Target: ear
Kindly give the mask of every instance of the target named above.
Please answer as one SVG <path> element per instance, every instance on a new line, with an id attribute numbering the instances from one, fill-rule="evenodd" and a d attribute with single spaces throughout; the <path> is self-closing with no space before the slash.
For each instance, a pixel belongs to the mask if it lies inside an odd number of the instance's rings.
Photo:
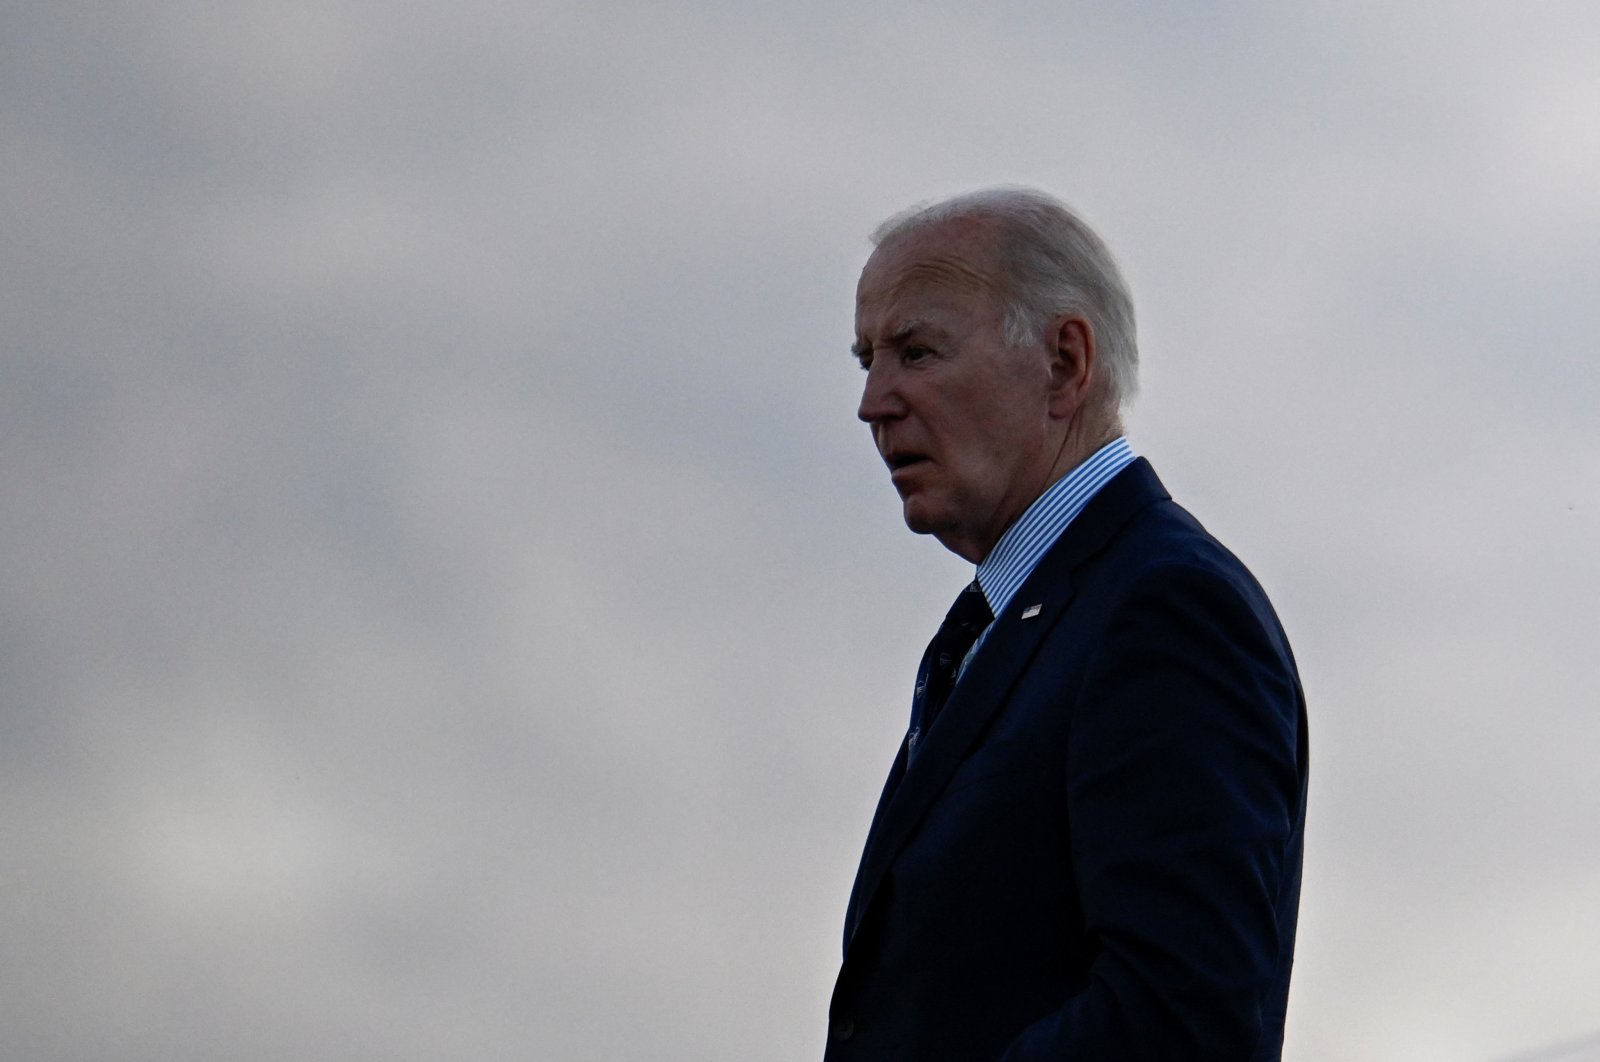
<path id="1" fill-rule="evenodd" d="M 1069 315 L 1056 320 L 1049 335 L 1051 343 L 1049 414 L 1056 419 L 1069 420 L 1088 403 L 1098 372 L 1097 355 L 1093 330 L 1087 319 L 1080 315 Z"/>

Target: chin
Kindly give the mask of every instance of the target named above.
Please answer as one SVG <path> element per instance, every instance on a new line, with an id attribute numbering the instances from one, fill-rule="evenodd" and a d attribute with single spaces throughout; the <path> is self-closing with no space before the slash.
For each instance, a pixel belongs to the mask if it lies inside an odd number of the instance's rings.
<path id="1" fill-rule="evenodd" d="M 903 506 L 903 517 L 908 528 L 916 534 L 934 534 L 948 526 L 948 521 L 939 519 L 937 513 L 931 513 L 926 505 L 918 504 L 917 499 L 908 499 Z"/>

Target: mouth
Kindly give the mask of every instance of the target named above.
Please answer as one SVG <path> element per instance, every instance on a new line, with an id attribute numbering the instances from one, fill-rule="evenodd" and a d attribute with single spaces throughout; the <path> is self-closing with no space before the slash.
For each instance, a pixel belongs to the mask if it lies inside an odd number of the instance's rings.
<path id="1" fill-rule="evenodd" d="M 928 461 L 929 460 L 925 455 L 912 452 L 892 452 L 886 455 L 884 459 L 890 470 L 892 475 L 906 469 Z"/>

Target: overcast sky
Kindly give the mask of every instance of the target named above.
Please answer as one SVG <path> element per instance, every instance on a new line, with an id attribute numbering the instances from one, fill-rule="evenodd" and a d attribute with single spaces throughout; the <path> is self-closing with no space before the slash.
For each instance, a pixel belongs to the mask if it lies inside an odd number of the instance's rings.
<path id="1" fill-rule="evenodd" d="M 1499 1061 L 1600 1034 L 1600 368 L 1600 8 L 1592 3 L 861 4 L 52 2 L 0 11 L 0 1055 L 21 1060 L 805 1060 L 819 1058 L 847 893 L 923 646 L 970 568 L 904 528 L 890 483 L 854 413 L 853 286 L 875 223 L 911 202 L 996 182 L 1037 184 L 1082 210 L 1124 262 L 1139 311 L 1144 377 L 1129 436 L 1183 502 L 1257 572 L 1291 633 L 1311 706 L 1313 766 L 1306 874 L 1286 1058 Z"/>

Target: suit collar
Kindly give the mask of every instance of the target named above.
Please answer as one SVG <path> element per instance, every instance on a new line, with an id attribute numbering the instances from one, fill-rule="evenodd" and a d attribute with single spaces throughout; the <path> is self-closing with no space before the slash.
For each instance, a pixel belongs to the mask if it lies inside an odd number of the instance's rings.
<path id="1" fill-rule="evenodd" d="M 1097 450 L 1046 488 L 1003 533 L 994 547 L 977 567 L 977 577 L 995 613 L 1003 612 L 1033 569 L 1100 490 L 1136 459 L 1126 436 L 1119 436 Z"/>
<path id="2" fill-rule="evenodd" d="M 1073 596 L 1072 572 L 1102 550 L 1136 512 L 1169 496 L 1146 459 L 1139 458 L 1116 475 L 1093 498 L 1035 568 L 991 628 L 911 764 L 906 767 L 904 746 L 891 774 L 892 795 L 886 791 L 871 829 L 853 892 L 849 936 L 853 936 L 883 876 L 998 708 L 1002 705 L 1046 637 L 1064 613 Z M 904 770 L 896 786 L 892 775 Z"/>
<path id="3" fill-rule="evenodd" d="M 1075 568 L 1100 551 L 1132 516 L 1150 504 L 1171 499 L 1147 458 L 1136 459 L 1107 483 L 1063 534 L 1053 549 L 1040 564 L 1041 569 L 1051 562 L 1065 562 L 1068 568 Z M 1035 580 L 1030 577 L 1018 595 L 1019 600 Z"/>

